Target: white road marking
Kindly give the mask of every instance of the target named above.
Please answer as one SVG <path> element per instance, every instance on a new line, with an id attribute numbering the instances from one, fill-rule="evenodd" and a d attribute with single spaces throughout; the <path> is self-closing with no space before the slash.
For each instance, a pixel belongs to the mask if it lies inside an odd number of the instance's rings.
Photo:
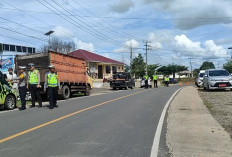
<path id="1" fill-rule="evenodd" d="M 159 121 L 158 125 L 156 130 L 154 139 L 151 152 L 150 157 L 157 157 L 158 155 L 159 146 L 160 138 L 162 130 L 162 128 L 165 117 L 167 110 L 173 99 L 177 94 L 178 92 L 184 88 L 185 87 L 182 87 L 173 94 L 166 104 L 163 110 L 160 118 Z"/>

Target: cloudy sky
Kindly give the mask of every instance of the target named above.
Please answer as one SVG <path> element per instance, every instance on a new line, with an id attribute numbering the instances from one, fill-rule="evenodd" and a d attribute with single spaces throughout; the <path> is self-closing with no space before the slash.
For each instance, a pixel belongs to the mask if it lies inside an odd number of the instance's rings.
<path id="1" fill-rule="evenodd" d="M 75 42 L 78 49 L 85 49 L 129 64 L 129 57 L 130 47 L 133 46 L 133 57 L 141 53 L 145 56 L 145 42 L 147 40 L 152 49 L 148 51 L 148 64 L 158 63 L 164 65 L 175 63 L 189 66 L 189 58 L 193 58 L 193 67 L 197 68 L 201 65 L 203 61 L 213 61 L 216 66 L 222 67 L 223 64 L 230 59 L 231 51 L 227 49 L 232 46 L 232 0 L 201 0 L 200 2 L 195 0 L 156 0 L 102 0 L 98 1 L 94 0 L 53 0 L 49 1 L 39 0 L 14 0 L 8 1 L 4 0 L 0 0 L 0 42 L 19 45 L 32 46 L 38 49 L 43 45 L 47 43 L 48 38 L 43 34 L 51 30 L 56 31 L 53 35 L 63 40 Z"/>

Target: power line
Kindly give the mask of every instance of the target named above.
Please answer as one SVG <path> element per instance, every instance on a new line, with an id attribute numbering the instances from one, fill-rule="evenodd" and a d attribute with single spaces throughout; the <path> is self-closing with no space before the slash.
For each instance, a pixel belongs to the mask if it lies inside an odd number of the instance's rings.
<path id="1" fill-rule="evenodd" d="M 88 17 L 86 18 L 96 17 L 102 19 L 114 19 L 131 20 L 207 20 L 205 19 L 209 20 L 226 19 L 232 19 L 232 17 L 231 16 L 221 17 L 199 17 L 193 18 L 195 17 L 191 18 L 160 18 L 144 17 L 121 17 L 105 16 L 80 16 L 83 17 Z M 13 10 L 29 12 L 33 13 L 46 14 L 56 15 L 55 13 L 49 12 L 35 11 L 31 10 L 19 9 L 15 9 L 3 7 L 0 8 L 2 9 L 9 10 Z M 68 16 L 77 16 L 72 14 L 71 14 Z M 76 2 L 74 1 L 73 1 L 74 3 Z"/>
<path id="2" fill-rule="evenodd" d="M 0 34 L 0 36 L 7 37 L 5 38 L 10 38 L 14 40 L 21 41 L 21 42 L 30 43 L 30 44 L 40 46 L 40 45 L 26 41 L 13 37 L 2 34 Z"/>
<path id="3" fill-rule="evenodd" d="M 129 34 L 126 32 L 120 30 L 116 27 L 109 23 L 107 23 L 103 20 L 90 11 L 89 10 L 78 3 L 76 1 L 72 0 L 73 2 L 83 8 L 89 13 L 95 17 L 101 20 L 102 21 L 116 30 L 122 32 L 122 35 L 126 34 L 136 39 L 137 40 L 142 40 L 140 39 L 139 39 L 136 37 L 130 34 Z M 86 14 L 85 16 L 87 17 Z M 63 1 L 65 0 L 61 0 Z"/>
<path id="4" fill-rule="evenodd" d="M 122 38 L 127 37 L 123 34 L 124 35 L 114 32 L 116 31 L 112 31 L 108 29 L 108 28 L 103 25 L 101 26 L 102 30 L 103 30 L 107 32 L 109 32 L 113 34 L 114 34 L 119 37 L 124 37 Z M 66 2 L 66 5 L 70 6 L 72 8 L 77 11 L 81 14 L 85 16 L 85 14 L 80 11 L 79 10 L 75 8 L 71 5 L 63 0 L 62 0 L 65 4 Z M 90 21 L 91 24 L 98 24 L 98 21 L 96 21 L 88 17 L 87 17 Z M 83 8 L 89 12 L 91 11 L 89 11 L 85 8 L 80 5 L 80 4 L 74 1 L 73 2 Z M 81 16 L 74 13 L 74 15 L 78 16 L 76 17 L 81 17 Z M 105 23 L 104 21 L 100 19 L 101 21 Z"/>
<path id="5" fill-rule="evenodd" d="M 107 38 L 101 34 L 100 33 L 100 36 L 98 32 L 97 34 L 95 33 L 99 31 L 88 29 L 90 28 L 86 28 L 83 24 L 78 23 L 83 27 L 79 27 L 77 24 L 77 21 L 70 17 L 66 14 L 61 11 L 49 3 L 45 1 L 44 2 L 48 4 L 51 7 L 49 7 L 43 3 L 39 0 L 37 0 L 37 1 L 50 10 L 56 13 L 57 13 L 57 11 L 63 14 L 61 15 L 63 16 L 59 16 L 65 19 L 67 21 L 73 24 L 73 25 L 87 33 L 92 35 L 93 36 L 94 36 L 99 39 L 105 41 L 114 45 L 120 46 L 119 45 L 117 42 L 111 39 Z M 66 12 L 70 12 L 68 10 L 63 7 L 59 4 L 58 4 L 54 1 L 52 1 L 56 4 L 62 9 L 66 11 Z M 80 22 L 83 23 L 85 22 L 81 22 L 83 21 L 77 18 L 78 21 L 82 21 Z M 52 7 L 53 9 L 49 8 Z M 53 10 L 55 9 L 56 11 Z M 121 47 L 121 44 L 120 45 Z"/>
<path id="6" fill-rule="evenodd" d="M 18 34 L 32 38 L 38 40 L 47 42 L 47 40 L 33 36 L 21 33 L 7 28 L 3 27 L 0 26 L 0 28 L 5 30 L 13 32 Z"/>

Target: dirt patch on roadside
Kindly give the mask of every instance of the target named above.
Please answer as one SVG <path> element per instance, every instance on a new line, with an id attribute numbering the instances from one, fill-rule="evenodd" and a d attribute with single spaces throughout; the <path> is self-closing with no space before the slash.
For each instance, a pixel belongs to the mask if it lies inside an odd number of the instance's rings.
<path id="1" fill-rule="evenodd" d="M 202 90 L 204 89 L 198 89 L 199 93 L 204 102 L 204 103 L 218 123 L 225 128 L 225 130 L 230 134 L 231 140 L 232 138 L 232 92 L 230 91 L 215 91 L 209 92 Z"/>

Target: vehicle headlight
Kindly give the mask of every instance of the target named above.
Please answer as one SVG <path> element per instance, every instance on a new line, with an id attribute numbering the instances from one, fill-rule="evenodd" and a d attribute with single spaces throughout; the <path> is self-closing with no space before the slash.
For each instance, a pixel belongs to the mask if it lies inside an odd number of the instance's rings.
<path id="1" fill-rule="evenodd" d="M 229 81 L 232 81 L 232 78 L 229 78 Z"/>

